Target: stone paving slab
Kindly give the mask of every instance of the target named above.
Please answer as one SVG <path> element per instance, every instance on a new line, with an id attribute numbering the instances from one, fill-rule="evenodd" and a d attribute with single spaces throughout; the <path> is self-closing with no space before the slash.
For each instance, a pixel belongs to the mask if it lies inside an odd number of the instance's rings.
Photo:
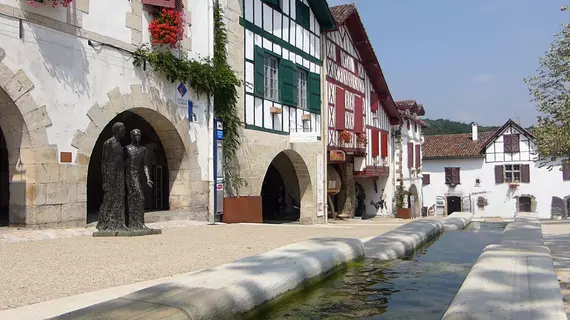
<path id="1" fill-rule="evenodd" d="M 248 311 L 295 288 L 304 281 L 324 274 L 340 264 L 360 258 L 364 255 L 364 249 L 361 241 L 357 239 L 327 238 L 317 238 L 286 246 L 220 266 L 163 283 L 135 292 L 125 296 L 81 309 L 53 318 L 54 319 L 99 319 L 122 320 L 137 318 L 144 319 L 229 319 L 234 314 Z"/>
<path id="2" fill-rule="evenodd" d="M 209 268 L 263 252 L 282 246 L 316 237 L 332 237 L 365 238 L 388 232 L 400 224 L 386 225 L 342 226 L 330 225 L 297 226 L 281 225 L 238 225 L 200 225 L 178 228 L 163 228 L 163 235 L 134 238 L 94 238 L 90 236 L 52 239 L 44 241 L 0 242 L 0 256 L 9 258 L 0 259 L 3 281 L 0 281 L 0 309 L 19 308 L 12 310 L 0 311 L 0 319 L 45 319 L 41 317 L 28 316 L 30 311 L 33 314 L 34 303 L 43 303 L 42 308 L 52 309 L 62 304 L 80 304 L 78 300 L 64 300 L 74 295 L 168 277 Z M 18 317 L 19 313 L 27 316 Z M 53 300 L 62 298 L 63 301 Z"/>
<path id="3" fill-rule="evenodd" d="M 567 319 L 558 282 L 555 273 L 550 249 L 544 246 L 540 223 L 536 215 L 520 214 L 505 229 L 501 243 L 487 246 L 471 270 L 442 319 L 447 320 L 492 320 L 496 319 L 531 320 L 539 319 L 544 320 L 563 320 Z"/>
<path id="4" fill-rule="evenodd" d="M 543 235 L 545 244 L 549 247 L 554 263 L 555 269 L 564 301 L 565 310 L 568 317 L 570 318 L 570 221 L 552 221 L 552 222 L 542 224 Z"/>

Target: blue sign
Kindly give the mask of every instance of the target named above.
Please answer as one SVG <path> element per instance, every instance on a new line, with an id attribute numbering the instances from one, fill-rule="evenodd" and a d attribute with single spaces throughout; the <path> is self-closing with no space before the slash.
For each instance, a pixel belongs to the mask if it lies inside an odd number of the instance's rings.
<path id="1" fill-rule="evenodd" d="M 193 108 L 193 102 L 190 100 L 189 99 L 187 103 L 188 109 L 188 118 L 190 122 L 193 122 L 194 117 Z"/>
<path id="2" fill-rule="evenodd" d="M 180 83 L 180 84 L 177 88 L 178 92 L 180 93 L 183 98 L 187 92 L 187 89 L 185 85 L 183 84 L 185 83 Z"/>
<path id="3" fill-rule="evenodd" d="M 223 130 L 216 130 L 216 139 L 219 140 L 223 140 L 224 136 Z"/>

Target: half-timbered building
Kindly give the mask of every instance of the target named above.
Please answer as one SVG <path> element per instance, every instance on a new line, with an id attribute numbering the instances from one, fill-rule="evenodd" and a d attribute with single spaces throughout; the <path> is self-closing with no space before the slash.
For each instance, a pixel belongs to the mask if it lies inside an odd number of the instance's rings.
<path id="1" fill-rule="evenodd" d="M 242 134 L 242 147 L 237 160 L 240 174 L 246 183 L 239 188 L 239 195 L 252 198 L 261 196 L 263 220 L 298 220 L 309 223 L 325 220 L 324 161 L 324 140 L 322 136 L 322 104 L 323 72 L 322 31 L 336 27 L 326 0 L 228 0 L 226 12 L 230 44 L 230 62 L 235 70 L 243 70 L 243 87 L 240 112 L 245 128 Z M 234 191 L 230 197 L 238 194 Z"/>
<path id="2" fill-rule="evenodd" d="M 402 101 L 396 101 L 396 105 L 403 119 L 403 124 L 393 127 L 395 137 L 394 141 L 396 174 L 394 176 L 396 188 L 402 186 L 405 193 L 403 204 L 405 213 L 402 217 L 416 217 L 420 216 L 422 203 L 422 150 L 423 136 L 422 129 L 427 125 L 418 117 L 425 116 L 425 111 L 423 105 L 418 103 L 414 100 L 404 100 Z"/>
<path id="3" fill-rule="evenodd" d="M 472 134 L 457 134 L 426 136 L 424 146 L 423 171 L 423 183 L 424 205 L 432 208 L 432 212 L 439 214 L 449 214 L 456 211 L 472 211 L 476 216 L 512 218 L 518 212 L 536 212 L 541 219 L 547 219 L 568 216 L 570 205 L 570 194 L 567 190 L 570 185 L 570 167 L 559 163 L 551 163 L 543 168 L 537 154 L 532 132 L 523 128 L 515 121 L 509 120 L 495 132 L 478 132 L 478 125 L 472 124 Z"/>
<path id="4" fill-rule="evenodd" d="M 381 211 L 379 203 L 383 193 L 390 195 L 387 204 L 392 202 L 393 185 L 389 178 L 392 159 L 391 125 L 400 124 L 400 117 L 390 93 L 378 61 L 354 3 L 332 7 L 331 11 L 338 26 L 336 30 L 324 32 L 324 53 L 326 64 L 326 86 L 328 121 L 326 125 L 328 132 L 328 175 L 340 177 L 341 187 L 329 185 L 330 209 L 345 216 L 374 216 Z"/>

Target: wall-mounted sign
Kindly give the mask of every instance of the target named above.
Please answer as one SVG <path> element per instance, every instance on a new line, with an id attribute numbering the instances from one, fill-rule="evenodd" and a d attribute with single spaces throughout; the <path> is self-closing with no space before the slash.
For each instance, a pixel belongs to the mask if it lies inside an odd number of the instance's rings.
<path id="1" fill-rule="evenodd" d="M 346 154 L 344 151 L 340 150 L 330 150 L 329 153 L 329 160 L 332 161 L 346 161 Z"/>

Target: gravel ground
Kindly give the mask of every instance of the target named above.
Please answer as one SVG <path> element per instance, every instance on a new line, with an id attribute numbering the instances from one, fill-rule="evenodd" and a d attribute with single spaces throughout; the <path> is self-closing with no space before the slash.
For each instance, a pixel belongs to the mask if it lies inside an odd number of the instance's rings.
<path id="1" fill-rule="evenodd" d="M 212 267 L 292 243 L 316 237 L 328 236 L 337 237 L 362 238 L 372 237 L 398 227 L 400 223 L 389 223 L 378 222 L 346 225 L 310 226 L 288 225 L 232 225 L 198 226 L 163 230 L 163 235 L 131 238 L 95 238 L 88 236 L 81 236 L 38 241 L 0 243 L 0 268 L 3 281 L 0 281 L 0 310 L 8 309 L 76 294 L 194 271 Z"/>

